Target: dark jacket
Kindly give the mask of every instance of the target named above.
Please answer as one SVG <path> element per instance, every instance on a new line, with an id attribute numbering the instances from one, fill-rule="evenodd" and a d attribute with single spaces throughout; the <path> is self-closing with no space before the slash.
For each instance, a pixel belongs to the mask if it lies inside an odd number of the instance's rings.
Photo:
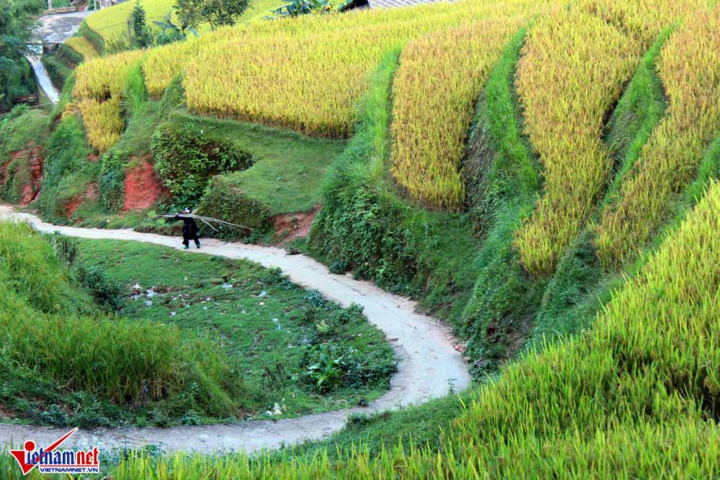
<path id="1" fill-rule="evenodd" d="M 186 240 L 192 240 L 197 238 L 199 230 L 198 226 L 193 218 L 181 216 L 180 214 L 176 214 L 175 218 L 184 222 L 183 229 L 183 238 Z"/>

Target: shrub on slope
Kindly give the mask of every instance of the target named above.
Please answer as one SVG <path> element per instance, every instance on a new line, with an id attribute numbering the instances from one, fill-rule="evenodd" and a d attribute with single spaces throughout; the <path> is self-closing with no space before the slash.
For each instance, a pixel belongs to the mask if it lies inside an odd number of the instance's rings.
<path id="1" fill-rule="evenodd" d="M 598 254 L 606 265 L 618 265 L 631 258 L 643 247 L 662 223 L 672 200 L 695 175 L 705 150 L 720 130 L 720 8 L 716 6 L 712 12 L 698 14 L 688 20 L 685 26 L 672 37 L 663 50 L 659 64 L 659 71 L 669 98 L 669 110 L 663 122 L 656 128 L 631 171 L 626 174 L 617 201 L 603 214 L 597 237 Z"/>

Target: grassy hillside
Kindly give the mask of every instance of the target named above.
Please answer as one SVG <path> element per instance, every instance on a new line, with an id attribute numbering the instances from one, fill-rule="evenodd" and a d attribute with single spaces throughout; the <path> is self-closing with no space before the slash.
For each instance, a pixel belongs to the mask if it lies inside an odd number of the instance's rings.
<path id="1" fill-rule="evenodd" d="M 3 222 L 0 226 L 1 248 L 0 282 L 5 293 L 0 306 L 0 319 L 3 342 L 2 361 L 8 368 L 3 370 L 2 404 L 6 410 L 41 423 L 65 424 L 69 422 L 87 424 L 126 422 L 136 416 L 152 415 L 153 411 L 171 416 L 176 415 L 180 404 L 190 405 L 200 416 L 231 417 L 241 406 L 246 389 L 233 363 L 215 354 L 215 344 L 204 336 L 183 334 L 174 326 L 121 318 L 104 312 L 100 299 L 115 302 L 115 288 L 100 274 L 77 260 L 77 248 L 72 242 L 57 237 L 43 238 L 26 225 Z M 27 380 L 34 377 L 39 379 L 38 383 Z"/>
<path id="2" fill-rule="evenodd" d="M 370 418 L 354 418 L 347 430 L 328 442 L 265 456 L 132 456 L 109 469 L 115 478 L 196 478 L 575 477 L 718 477 L 718 357 L 713 335 L 717 334 L 720 206 L 720 4 L 703 0 L 577 0 L 569 1 L 469 0 L 414 8 L 312 16 L 219 30 L 188 42 L 84 62 L 65 96 L 66 105 L 46 138 L 50 165 L 65 165 L 46 177 L 40 205 L 98 181 L 101 198 L 84 204 L 119 225 L 137 218 L 121 209 L 125 175 L 138 160 L 150 162 L 171 194 L 162 209 L 192 199 L 206 212 L 269 232 L 273 214 L 303 211 L 322 202 L 308 239 L 295 245 L 326 263 L 332 272 L 375 281 L 380 287 L 420 299 L 420 307 L 450 322 L 466 345 L 465 354 L 482 385 L 458 399 L 445 399 L 428 406 Z M 8 155 L 23 142 L 3 140 Z M 162 230 L 159 224 L 143 219 L 143 228 Z M 23 131 L 7 121 L 6 131 Z M 5 178 L 20 179 L 15 169 Z"/>

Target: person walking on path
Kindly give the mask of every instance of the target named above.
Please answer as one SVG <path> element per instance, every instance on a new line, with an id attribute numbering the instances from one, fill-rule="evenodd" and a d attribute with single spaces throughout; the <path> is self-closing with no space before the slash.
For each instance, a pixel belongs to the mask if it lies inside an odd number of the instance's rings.
<path id="1" fill-rule="evenodd" d="M 185 209 L 181 214 L 176 214 L 175 219 L 184 221 L 183 230 L 183 243 L 185 250 L 189 249 L 189 243 L 192 239 L 195 243 L 198 250 L 201 247 L 198 235 L 199 229 L 193 217 L 184 215 L 189 215 L 193 212 L 189 209 Z"/>

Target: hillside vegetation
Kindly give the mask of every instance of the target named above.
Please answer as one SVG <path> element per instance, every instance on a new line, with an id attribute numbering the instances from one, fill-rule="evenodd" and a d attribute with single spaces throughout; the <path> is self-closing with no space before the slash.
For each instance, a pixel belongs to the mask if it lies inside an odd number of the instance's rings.
<path id="1" fill-rule="evenodd" d="M 1 170 L 5 199 L 19 203 L 17 186 L 28 185 L 28 152 L 47 152 L 47 169 L 37 204 L 47 218 L 104 226 L 131 226 L 151 231 L 172 232 L 151 215 L 191 204 L 205 212 L 253 228 L 245 240 L 269 243 L 279 215 L 306 212 L 321 203 L 308 236 L 290 246 L 324 261 L 332 272 L 374 281 L 383 288 L 419 299 L 421 308 L 447 321 L 465 344 L 464 354 L 481 385 L 461 398 L 385 416 L 357 419 L 336 441 L 249 458 L 243 455 L 153 457 L 133 454 L 111 468 L 113 478 L 176 478 L 607 477 L 718 477 L 720 364 L 717 347 L 720 235 L 720 4 L 703 0 L 467 0 L 462 2 L 262 21 L 210 32 L 186 42 L 84 61 L 66 87 L 62 105 L 50 116 L 18 111 L 0 125 L 0 165 L 16 166 Z M 165 191 L 138 212 L 127 206 L 139 164 Z M 20 124 L 30 119 L 46 134 L 34 138 Z M 391 418 L 392 432 L 382 429 L 383 418 Z"/>
<path id="2" fill-rule="evenodd" d="M 239 407 L 246 390 L 234 366 L 218 354 L 213 342 L 204 337 L 184 335 L 174 326 L 122 318 L 105 313 L 92 298 L 95 294 L 112 301 L 112 288 L 103 290 L 104 278 L 77 261 L 77 248 L 72 241 L 58 237 L 44 238 L 25 225 L 0 221 L 0 282 L 4 293 L 0 307 L 3 349 L 0 359 L 8 369 L 3 375 L 2 403 L 8 408 L 37 421 L 63 423 L 63 404 L 77 423 L 114 422 L 128 419 L 117 406 L 140 405 L 166 411 L 175 403 L 193 404 L 198 414 L 222 417 L 232 416 Z M 41 379 L 37 385 L 27 381 L 33 377 Z"/>

